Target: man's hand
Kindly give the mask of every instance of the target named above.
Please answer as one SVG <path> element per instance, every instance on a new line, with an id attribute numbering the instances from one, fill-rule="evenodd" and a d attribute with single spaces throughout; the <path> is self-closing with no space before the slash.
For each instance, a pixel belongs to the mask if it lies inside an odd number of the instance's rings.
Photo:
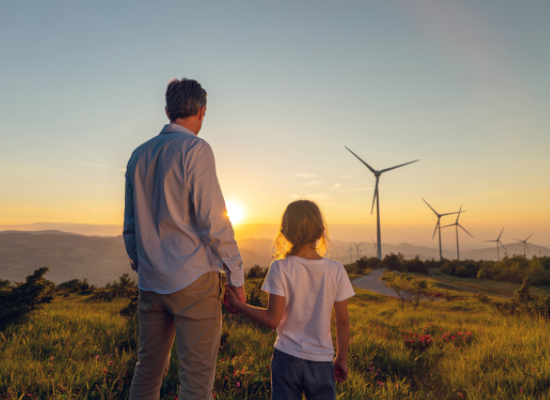
<path id="1" fill-rule="evenodd" d="M 231 285 L 224 284 L 225 288 L 224 299 L 224 304 L 227 310 L 233 313 L 237 313 L 239 304 L 246 303 L 246 299 L 244 295 L 244 291 L 242 287 L 238 288 L 230 286 Z"/>

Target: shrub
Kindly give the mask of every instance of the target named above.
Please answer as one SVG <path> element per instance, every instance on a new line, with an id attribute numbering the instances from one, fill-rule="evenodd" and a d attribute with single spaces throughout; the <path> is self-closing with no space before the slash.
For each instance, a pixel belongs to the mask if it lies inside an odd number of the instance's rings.
<path id="1" fill-rule="evenodd" d="M 51 294 L 54 284 L 50 281 L 45 279 L 44 276 L 49 270 L 48 266 L 36 270 L 33 275 L 28 276 L 25 283 L 17 283 L 15 287 L 10 287 L 8 283 L 2 283 L 2 290 L 0 290 L 0 330 L 13 323 L 17 322 L 32 311 L 37 309 L 45 303 L 49 303 L 53 298 Z"/>
<path id="2" fill-rule="evenodd" d="M 264 278 L 267 274 L 268 269 L 267 268 L 263 268 L 258 265 L 253 265 L 255 266 L 251 267 L 246 276 L 247 279 L 249 279 Z"/>
<path id="3" fill-rule="evenodd" d="M 386 268 L 391 271 L 395 270 L 398 271 L 405 271 L 403 267 L 403 263 L 404 259 L 403 255 L 400 253 L 396 254 L 392 253 L 390 255 L 386 255 L 382 261 L 381 263 L 382 267 Z"/>

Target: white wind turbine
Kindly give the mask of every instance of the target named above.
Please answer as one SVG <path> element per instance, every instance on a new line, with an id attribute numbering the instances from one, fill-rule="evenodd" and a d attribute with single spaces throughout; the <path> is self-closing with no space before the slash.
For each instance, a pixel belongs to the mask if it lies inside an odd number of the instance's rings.
<path id="1" fill-rule="evenodd" d="M 457 212 L 442 214 L 438 214 L 433 207 L 430 206 L 427 202 L 427 201 L 422 198 L 422 199 L 435 214 L 438 218 L 432 238 L 432 241 L 435 236 L 436 233 L 439 229 L 439 245 L 440 261 L 443 259 L 442 254 L 441 232 L 441 228 L 440 221 L 441 217 L 444 216 L 455 214 L 459 213 Z"/>
<path id="2" fill-rule="evenodd" d="M 460 225 L 458 221 L 460 216 L 461 212 L 462 205 L 461 205 L 458 213 L 457 218 L 454 224 L 450 224 L 442 227 L 443 228 L 454 226 L 456 227 L 456 231 L 457 249 L 457 258 L 458 262 L 460 260 L 459 251 L 459 246 L 458 227 L 459 227 L 463 230 L 469 235 L 473 238 L 473 234 L 472 236 L 465 228 Z"/>
<path id="3" fill-rule="evenodd" d="M 377 247 L 377 245 L 375 241 L 371 238 L 371 240 L 373 244 L 373 249 L 372 247 L 371 252 L 375 250 Z"/>
<path id="4" fill-rule="evenodd" d="M 353 244 L 356 248 L 356 253 L 357 259 L 358 261 L 359 257 L 360 250 L 359 250 L 361 246 L 364 246 L 364 244 L 358 244 L 360 245 L 353 243 L 355 242 L 352 242 Z"/>
<path id="5" fill-rule="evenodd" d="M 376 177 L 376 181 L 374 194 L 372 207 L 371 210 L 371 215 L 372 215 L 374 208 L 375 201 L 377 208 L 377 237 L 378 257 L 381 261 L 382 259 L 381 234 L 380 227 L 380 220 L 379 197 L 379 179 L 382 173 L 416 162 L 420 160 L 416 160 L 392 167 L 381 170 L 375 170 L 346 146 L 344 147 L 364 164 L 374 175 Z"/>
<path id="6" fill-rule="evenodd" d="M 514 240 L 518 241 L 524 244 L 524 259 L 526 256 L 526 249 L 528 253 L 529 251 L 527 243 L 528 240 L 534 233 L 533 233 L 526 238 L 528 239 L 523 240 L 518 239 L 514 238 Z"/>
<path id="7" fill-rule="evenodd" d="M 350 264 L 352 264 L 352 253 L 353 251 L 351 246 L 352 246 L 350 242 L 350 249 L 345 253 L 349 253 L 350 259 Z"/>
<path id="8" fill-rule="evenodd" d="M 496 240 L 487 240 L 483 242 L 496 242 L 497 246 L 497 261 L 500 261 L 499 250 L 499 244 L 504 248 L 507 253 L 507 250 L 500 240 L 500 238 L 503 232 L 504 228 L 504 226 L 501 231 L 501 232 Z"/>

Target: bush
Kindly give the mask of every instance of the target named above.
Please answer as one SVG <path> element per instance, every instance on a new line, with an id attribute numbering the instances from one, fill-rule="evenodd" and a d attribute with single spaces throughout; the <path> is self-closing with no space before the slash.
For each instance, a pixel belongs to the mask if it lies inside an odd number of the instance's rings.
<path id="1" fill-rule="evenodd" d="M 417 273 L 428 274 L 429 270 L 428 266 L 421 260 L 420 259 L 417 255 L 414 259 L 410 260 L 406 260 L 402 261 L 402 264 L 405 270 L 412 273 Z"/>
<path id="2" fill-rule="evenodd" d="M 405 271 L 403 264 L 404 258 L 402 254 L 400 253 L 396 254 L 392 253 L 390 255 L 386 255 L 382 261 L 381 263 L 382 267 L 386 268 L 391 271 L 395 270 L 398 271 Z"/>
<path id="3" fill-rule="evenodd" d="M 246 276 L 247 279 L 249 279 L 264 278 L 267 274 L 268 269 L 267 268 L 263 268 L 258 265 L 253 265 L 255 266 L 251 267 Z"/>
<path id="4" fill-rule="evenodd" d="M 356 268 L 358 272 L 356 273 L 364 273 L 365 270 L 368 269 L 372 270 L 377 269 L 382 267 L 382 261 L 380 260 L 376 257 L 368 257 L 364 256 L 356 261 Z"/>
<path id="5" fill-rule="evenodd" d="M 15 287 L 9 287 L 9 281 L 2 281 L 2 290 L 0 290 L 0 330 L 2 330 L 7 326 L 20 320 L 30 312 L 37 309 L 42 305 L 51 301 L 53 297 L 50 293 L 55 285 L 51 282 L 43 277 L 49 271 L 49 267 L 42 267 L 34 272 L 34 274 L 27 277 L 25 283 L 17 283 Z"/>

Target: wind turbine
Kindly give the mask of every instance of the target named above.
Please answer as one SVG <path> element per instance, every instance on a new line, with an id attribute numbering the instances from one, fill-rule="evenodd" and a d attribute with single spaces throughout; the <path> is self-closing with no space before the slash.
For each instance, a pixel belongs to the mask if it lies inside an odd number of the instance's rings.
<path id="1" fill-rule="evenodd" d="M 504 226 L 501 231 L 501 232 L 496 240 L 487 240 L 483 242 L 496 242 L 497 246 L 497 261 L 500 261 L 499 250 L 499 244 L 507 251 L 506 247 L 504 246 L 500 240 L 500 238 L 503 232 L 504 228 Z"/>
<path id="2" fill-rule="evenodd" d="M 349 253 L 350 259 L 350 264 L 352 264 L 352 253 L 353 251 L 351 246 L 352 246 L 350 242 L 350 249 L 345 253 Z"/>
<path id="3" fill-rule="evenodd" d="M 457 249 L 457 258 L 458 262 L 460 260 L 459 251 L 459 246 L 458 227 L 459 227 L 463 230 L 469 235 L 473 238 L 473 234 L 472 236 L 465 228 L 460 225 L 458 221 L 461 213 L 462 204 L 461 206 L 458 213 L 457 218 L 454 224 L 447 225 L 441 228 L 444 228 L 454 226 L 456 227 L 456 231 Z"/>
<path id="4" fill-rule="evenodd" d="M 381 261 L 382 259 L 381 234 L 380 227 L 380 220 L 379 197 L 379 179 L 382 173 L 416 162 L 420 160 L 416 160 L 392 167 L 381 170 L 375 170 L 346 146 L 344 147 L 364 164 L 374 175 L 376 178 L 375 190 L 374 192 L 373 203 L 371 209 L 371 215 L 372 215 L 374 208 L 375 201 L 377 208 L 377 237 L 378 257 Z"/>
<path id="5" fill-rule="evenodd" d="M 533 232 L 527 239 L 523 240 L 518 239 L 514 238 L 514 240 L 521 242 L 524 244 L 524 259 L 526 256 L 526 248 L 528 253 L 529 251 L 527 244 L 528 239 L 534 234 Z"/>
<path id="6" fill-rule="evenodd" d="M 457 214 L 457 212 L 442 214 L 438 214 L 433 207 L 430 206 L 427 202 L 427 201 L 422 198 L 422 199 L 435 214 L 438 218 L 432 238 L 432 241 L 435 236 L 436 233 L 439 229 L 439 245 L 440 261 L 444 260 L 443 259 L 442 254 L 441 233 L 441 229 L 440 220 L 442 216 L 452 215 L 453 214 Z"/>
<path id="7" fill-rule="evenodd" d="M 356 250 L 357 260 L 359 259 L 359 252 L 360 252 L 359 248 L 365 244 L 358 244 L 360 245 L 353 243 L 355 242 L 351 242 L 356 246 Z"/>
<path id="8" fill-rule="evenodd" d="M 371 240 L 373 244 L 373 249 L 372 247 L 371 252 L 375 250 L 377 248 L 377 244 L 371 237 Z"/>

